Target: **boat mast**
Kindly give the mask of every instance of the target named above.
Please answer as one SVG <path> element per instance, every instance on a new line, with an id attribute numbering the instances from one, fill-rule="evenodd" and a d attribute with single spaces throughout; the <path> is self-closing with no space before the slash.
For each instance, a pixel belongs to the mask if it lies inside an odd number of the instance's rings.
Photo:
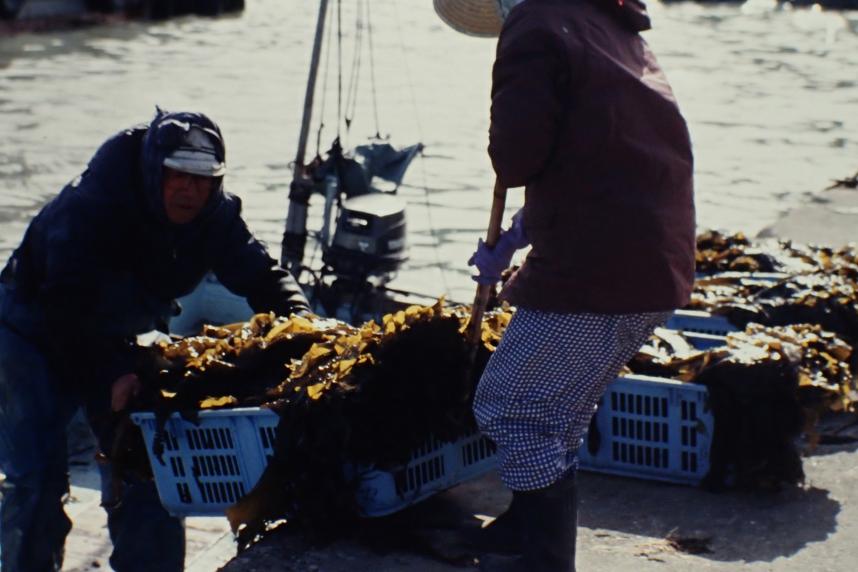
<path id="1" fill-rule="evenodd" d="M 293 178 L 290 185 L 289 204 L 285 230 L 282 243 L 281 264 L 290 270 L 296 278 L 300 274 L 307 235 L 306 225 L 308 204 L 312 190 L 312 181 L 306 176 L 304 163 L 312 113 L 315 88 L 320 60 L 328 4 L 328 0 L 320 0 L 315 36 L 305 97 L 302 122 L 296 156 L 293 169 Z"/>

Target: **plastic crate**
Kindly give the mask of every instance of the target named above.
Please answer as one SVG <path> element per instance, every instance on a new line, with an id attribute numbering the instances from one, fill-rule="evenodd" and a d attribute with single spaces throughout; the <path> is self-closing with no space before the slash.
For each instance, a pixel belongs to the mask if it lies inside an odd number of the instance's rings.
<path id="1" fill-rule="evenodd" d="M 136 413 L 131 417 L 141 428 L 161 501 L 170 513 L 176 516 L 218 515 L 252 489 L 262 474 L 272 455 L 278 416 L 270 411 L 256 407 L 200 412 L 198 426 L 186 421 L 177 414 L 168 419 L 165 429 L 162 463 L 152 453 L 156 429 L 155 415 L 151 413 Z M 414 451 L 408 463 L 389 472 L 363 467 L 357 468 L 360 480 L 356 496 L 362 514 L 366 516 L 381 516 L 395 512 L 469 479 L 477 477 L 493 469 L 495 464 L 494 445 L 480 434 L 474 434 L 449 444 L 432 438 Z"/>
<path id="2" fill-rule="evenodd" d="M 619 378 L 609 385 L 595 417 L 595 426 L 598 433 L 596 451 L 590 451 L 587 444 L 592 440 L 586 436 L 579 452 L 581 469 L 620 475 L 696 485 L 708 472 L 710 443 L 714 428 L 714 419 L 707 405 L 708 390 L 703 386 L 654 377 L 633 375 Z"/>
<path id="3" fill-rule="evenodd" d="M 599 433 L 599 447 L 591 454 L 587 437 L 579 452 L 581 469 L 633 477 L 696 484 L 708 472 L 708 456 L 714 421 L 707 405 L 706 387 L 647 376 L 628 376 L 616 379 L 608 388 L 595 417 L 595 424 Z M 200 412 L 198 426 L 173 415 L 165 426 L 163 464 L 151 454 L 157 426 L 153 413 L 136 413 L 131 417 L 141 427 L 161 500 L 170 513 L 177 516 L 219 515 L 253 488 L 273 454 L 277 415 L 267 409 L 244 408 Z M 496 463 L 494 443 L 479 434 L 471 434 L 450 444 L 430 439 L 412 453 L 411 459 L 404 466 L 384 471 L 364 467 L 358 468 L 360 481 L 356 499 L 364 516 L 381 516 L 395 512 L 462 482 L 478 477 L 494 469 Z M 724 338 L 705 334 L 688 336 L 696 347 L 720 345 Z"/>
<path id="4" fill-rule="evenodd" d="M 721 335 L 708 334 L 686 331 L 683 334 L 690 344 L 695 348 L 699 350 L 704 350 L 725 345 L 726 344 L 726 340 L 725 336 Z"/>
<path id="5" fill-rule="evenodd" d="M 704 311 L 688 310 L 677 310 L 668 320 L 666 324 L 667 328 L 673 329 L 685 332 L 699 333 L 722 336 L 739 329 L 722 316 L 716 315 Z"/>
<path id="6" fill-rule="evenodd" d="M 489 472 L 495 468 L 495 446 L 490 440 L 479 434 L 472 434 L 453 443 L 444 443 L 433 438 L 413 452 L 411 460 L 403 467 L 389 471 L 372 470 L 363 472 L 357 494 L 357 500 L 365 516 L 381 516 L 395 512 L 451 487 Z"/>
<path id="7" fill-rule="evenodd" d="M 777 282 L 789 278 L 791 274 L 784 272 L 754 272 L 732 271 L 721 271 L 723 272 L 703 273 L 695 273 L 695 280 L 716 279 L 732 279 L 741 280 L 745 279 L 749 280 L 769 282 Z"/>

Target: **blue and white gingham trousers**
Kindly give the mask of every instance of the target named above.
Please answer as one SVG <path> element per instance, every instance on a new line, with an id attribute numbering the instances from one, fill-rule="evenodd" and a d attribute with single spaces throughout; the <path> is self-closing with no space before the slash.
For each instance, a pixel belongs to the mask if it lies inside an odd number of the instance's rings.
<path id="1" fill-rule="evenodd" d="M 549 486 L 577 465 L 577 451 L 599 401 L 607 386 L 649 337 L 654 329 L 666 321 L 670 313 L 614 314 L 565 314 L 518 308 L 488 364 L 477 387 L 473 408 L 480 430 L 498 445 L 499 475 L 508 488 L 520 491 L 534 490 Z"/>

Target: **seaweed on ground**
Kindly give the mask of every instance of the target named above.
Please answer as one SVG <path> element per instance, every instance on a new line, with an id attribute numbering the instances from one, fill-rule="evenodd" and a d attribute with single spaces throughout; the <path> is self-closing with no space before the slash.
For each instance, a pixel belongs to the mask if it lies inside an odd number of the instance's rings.
<path id="1" fill-rule="evenodd" d="M 837 250 L 824 246 L 796 244 L 789 240 L 767 239 L 758 239 L 752 241 L 743 233 L 726 234 L 715 230 L 707 230 L 698 235 L 696 241 L 696 270 L 699 276 L 708 276 L 732 272 L 745 273 L 774 273 L 797 274 L 838 271 L 842 268 L 850 268 L 854 276 L 856 255 L 855 247 L 850 245 Z"/>
<path id="2" fill-rule="evenodd" d="M 853 411 L 858 397 L 858 387 L 851 371 L 852 347 L 835 334 L 823 330 L 820 326 L 807 324 L 784 327 L 767 327 L 752 323 L 745 331 L 728 335 L 723 346 L 698 351 L 678 332 L 658 330 L 630 363 L 629 368 L 636 373 L 656 375 L 707 385 L 715 427 L 710 454 L 710 471 L 705 480 L 705 486 L 715 489 L 731 486 L 750 488 L 774 488 L 783 483 L 795 484 L 803 479 L 802 465 L 796 439 L 804 431 L 813 440 L 815 433 L 814 422 L 826 411 Z"/>
<path id="3" fill-rule="evenodd" d="M 858 253 L 853 245 L 834 250 L 828 247 L 796 245 L 788 241 L 762 241 L 755 245 L 742 235 L 727 236 L 711 231 L 698 237 L 697 268 L 699 273 L 688 309 L 703 310 L 724 316 L 737 327 L 743 328 L 749 323 L 760 323 L 771 326 L 807 323 L 815 323 L 844 337 L 852 343 L 858 342 Z M 752 265 L 736 263 L 758 255 L 773 263 Z M 776 272 L 772 274 L 759 274 L 763 270 Z M 724 272 L 727 270 L 744 270 L 744 272 Z"/>

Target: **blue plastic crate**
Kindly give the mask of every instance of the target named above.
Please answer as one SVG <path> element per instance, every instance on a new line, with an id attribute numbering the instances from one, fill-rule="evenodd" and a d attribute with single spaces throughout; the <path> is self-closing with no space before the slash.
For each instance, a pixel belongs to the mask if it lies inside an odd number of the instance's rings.
<path id="1" fill-rule="evenodd" d="M 705 350 L 726 345 L 726 340 L 725 336 L 721 335 L 708 334 L 686 331 L 683 334 L 690 344 L 695 348 L 699 350 Z"/>
<path id="2" fill-rule="evenodd" d="M 678 310 L 667 320 L 666 327 L 668 328 L 685 332 L 699 333 L 719 336 L 723 336 L 731 332 L 737 331 L 739 329 L 731 323 L 724 316 L 714 315 L 708 312 L 692 310 Z"/>
<path id="3" fill-rule="evenodd" d="M 481 434 L 477 433 L 457 441 L 456 451 L 457 455 L 457 478 L 462 482 L 482 475 L 495 469 L 496 463 L 496 447 L 494 442 Z"/>
<path id="4" fill-rule="evenodd" d="M 721 271 L 723 272 L 705 273 L 695 272 L 695 280 L 715 279 L 722 278 L 722 279 L 749 280 L 768 282 L 776 282 L 781 281 L 790 277 L 790 273 L 780 272 L 754 272 L 732 271 Z"/>
<path id="5" fill-rule="evenodd" d="M 589 450 L 587 436 L 579 452 L 581 469 L 620 475 L 696 485 L 709 470 L 709 451 L 715 422 L 707 403 L 707 389 L 703 386 L 660 378 L 634 375 L 619 378 L 610 384 L 600 403 L 595 419 L 598 446 L 594 452 Z"/>
<path id="6" fill-rule="evenodd" d="M 619 377 L 608 387 L 595 418 L 600 444 L 592 454 L 587 448 L 587 438 L 580 451 L 581 469 L 634 477 L 692 484 L 697 482 L 708 472 L 708 456 L 714 421 L 707 405 L 707 389 L 702 386 L 646 376 Z M 156 426 L 154 413 L 136 413 L 131 417 L 141 427 L 162 504 L 175 516 L 218 515 L 252 489 L 272 456 L 278 416 L 269 410 L 257 408 L 202 411 L 197 426 L 175 415 L 168 420 L 165 430 L 163 464 L 152 455 Z M 431 438 L 412 453 L 411 459 L 403 466 L 383 471 L 365 467 L 359 468 L 358 504 L 364 516 L 381 516 L 395 512 L 453 486 L 491 471 L 496 465 L 495 445 L 481 434 L 472 434 L 449 444 Z M 691 334 L 688 339 L 697 347 L 703 348 L 721 344 L 724 338 L 706 334 Z"/>
<path id="7" fill-rule="evenodd" d="M 200 425 L 194 425 L 175 415 L 168 420 L 164 431 L 162 463 L 152 453 L 156 429 L 155 415 L 151 413 L 134 413 L 132 418 L 141 428 L 161 501 L 171 514 L 178 516 L 189 516 L 219 514 L 251 490 L 261 475 L 267 462 L 264 443 L 269 430 L 272 434 L 278 418 L 271 411 L 253 408 L 204 412 L 200 416 Z"/>
<path id="8" fill-rule="evenodd" d="M 370 470 L 362 472 L 361 481 L 357 493 L 357 500 L 365 516 L 381 516 L 395 512 L 463 482 L 483 475 L 495 469 L 495 446 L 491 441 L 479 434 L 473 434 L 451 443 L 444 443 L 433 438 L 413 452 L 410 460 L 405 466 L 389 471 Z"/>
<path id="9" fill-rule="evenodd" d="M 262 474 L 272 455 L 278 416 L 269 410 L 257 408 L 201 411 L 198 426 L 186 421 L 176 414 L 168 420 L 165 430 L 163 464 L 152 453 L 156 427 L 155 415 L 151 413 L 136 413 L 131 417 L 141 428 L 162 503 L 172 515 L 179 516 L 218 515 L 252 489 Z M 494 445 L 478 433 L 451 443 L 430 439 L 412 453 L 411 459 L 404 466 L 385 471 L 364 467 L 358 467 L 360 482 L 355 496 L 364 516 L 381 516 L 395 512 L 458 484 L 491 471 L 494 467 Z"/>

